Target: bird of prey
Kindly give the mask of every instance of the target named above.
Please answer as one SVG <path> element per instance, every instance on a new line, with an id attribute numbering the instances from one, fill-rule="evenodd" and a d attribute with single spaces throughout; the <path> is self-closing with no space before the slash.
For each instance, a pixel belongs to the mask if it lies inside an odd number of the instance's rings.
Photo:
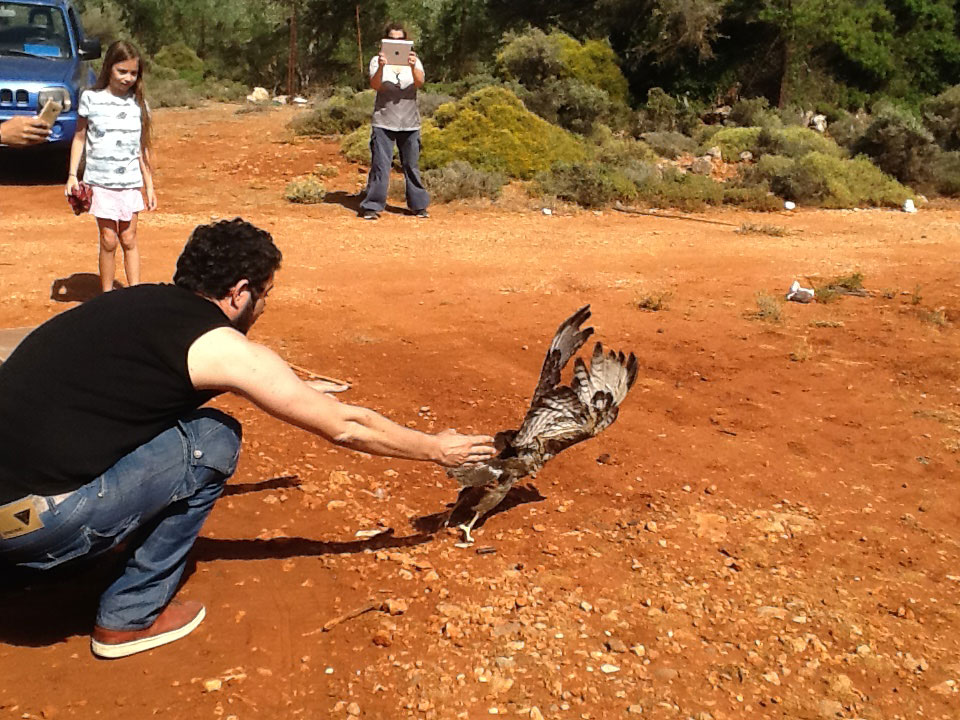
<path id="1" fill-rule="evenodd" d="M 569 386 L 560 384 L 562 370 L 594 332 L 593 327 L 580 327 L 590 316 L 590 306 L 586 304 L 560 325 L 548 349 L 529 409 L 520 428 L 497 433 L 494 440 L 498 455 L 491 460 L 448 470 L 448 475 L 458 480 L 461 488 L 457 501 L 447 517 L 446 524 L 461 510 L 473 511 L 473 520 L 460 526 L 466 542 L 473 542 L 471 531 L 477 520 L 499 504 L 518 480 L 527 476 L 534 477 L 547 461 L 570 446 L 597 435 L 615 421 L 619 407 L 636 378 L 638 366 L 635 354 L 605 352 L 600 342 L 595 345 L 589 366 L 579 356 L 575 361 L 572 381 Z"/>

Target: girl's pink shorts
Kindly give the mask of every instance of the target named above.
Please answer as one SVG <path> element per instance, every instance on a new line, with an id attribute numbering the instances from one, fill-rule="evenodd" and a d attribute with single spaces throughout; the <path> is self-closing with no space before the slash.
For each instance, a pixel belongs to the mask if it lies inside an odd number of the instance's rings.
<path id="1" fill-rule="evenodd" d="M 100 219 L 107 219 L 128 222 L 135 215 L 146 208 L 143 199 L 140 188 L 130 189 L 111 189 L 93 185 L 93 195 L 89 213 Z"/>

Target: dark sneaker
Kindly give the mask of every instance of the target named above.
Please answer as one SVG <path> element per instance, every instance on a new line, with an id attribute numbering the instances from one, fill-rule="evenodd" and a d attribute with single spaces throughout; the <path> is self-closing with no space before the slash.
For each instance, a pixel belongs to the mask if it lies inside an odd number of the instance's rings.
<path id="1" fill-rule="evenodd" d="M 426 208 L 415 211 L 414 215 L 419 218 L 423 218 L 426 219 L 430 217 L 429 213 Z"/>
<path id="2" fill-rule="evenodd" d="M 151 649 L 177 640 L 187 635 L 195 629 L 205 617 L 205 607 L 198 601 L 187 601 L 182 603 L 172 601 L 157 618 L 150 627 L 139 630 L 110 630 L 95 625 L 91 640 L 91 649 L 94 654 L 103 658 L 121 658 Z"/>
<path id="3" fill-rule="evenodd" d="M 364 210 L 361 215 L 362 219 L 375 221 L 379 219 L 379 213 L 375 211 L 371 210 Z"/>

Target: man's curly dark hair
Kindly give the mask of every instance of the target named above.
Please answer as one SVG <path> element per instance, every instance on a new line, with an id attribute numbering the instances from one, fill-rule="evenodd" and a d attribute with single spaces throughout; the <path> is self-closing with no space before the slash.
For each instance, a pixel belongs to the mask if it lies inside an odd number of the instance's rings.
<path id="1" fill-rule="evenodd" d="M 262 294 L 270 278 L 280 266 L 282 255 L 274 243 L 271 234 L 239 218 L 198 226 L 194 229 L 177 262 L 174 284 L 215 300 L 222 299 L 237 282 L 243 279 L 247 279 L 256 296 Z"/>

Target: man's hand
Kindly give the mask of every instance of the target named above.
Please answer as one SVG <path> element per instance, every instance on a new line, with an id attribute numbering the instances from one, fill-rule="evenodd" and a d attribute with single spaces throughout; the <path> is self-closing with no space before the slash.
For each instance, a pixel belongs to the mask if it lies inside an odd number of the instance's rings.
<path id="1" fill-rule="evenodd" d="M 493 437 L 484 435 L 460 435 L 453 428 L 434 435 L 439 443 L 439 456 L 435 462 L 446 467 L 455 467 L 467 463 L 475 463 L 491 458 L 496 454 Z"/>
<path id="2" fill-rule="evenodd" d="M 415 52 L 411 50 L 408 55 L 407 62 L 409 66 L 413 69 L 416 67 L 417 60 L 417 56 Z"/>
<path id="3" fill-rule="evenodd" d="M 381 51 L 378 55 L 378 70 L 382 69 L 382 68 L 388 64 L 385 54 Z"/>
<path id="4" fill-rule="evenodd" d="M 45 141 L 51 132 L 50 127 L 37 116 L 16 116 L 4 121 L 0 130 L 0 137 L 3 143 L 12 146 L 26 146 L 35 144 Z"/>

